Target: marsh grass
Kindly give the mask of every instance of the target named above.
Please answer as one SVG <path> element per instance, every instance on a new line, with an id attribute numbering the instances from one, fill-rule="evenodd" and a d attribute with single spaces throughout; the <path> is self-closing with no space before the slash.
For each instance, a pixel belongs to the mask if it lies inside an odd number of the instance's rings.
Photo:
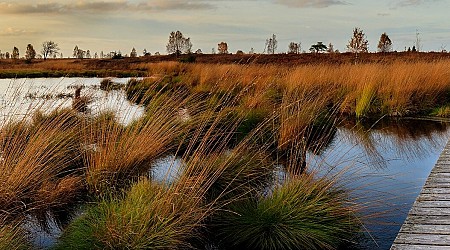
<path id="1" fill-rule="evenodd" d="M 59 209 L 72 202 L 70 198 L 73 190 L 67 186 L 78 187 L 77 178 L 61 179 L 74 173 L 80 156 L 77 134 L 72 127 L 67 127 L 73 117 L 71 114 L 63 113 L 45 121 L 41 120 L 34 123 L 24 121 L 7 123 L 2 127 L 0 140 L 2 147 L 2 159 L 0 165 L 1 176 L 0 199 L 0 205 L 2 209 L 2 215 L 6 218 L 13 218 L 22 217 L 28 214 L 39 218 L 47 215 L 46 210 L 50 208 Z M 45 223 L 45 217 L 41 222 Z"/>
<path id="2" fill-rule="evenodd" d="M 140 119 L 127 126 L 122 126 L 110 116 L 98 116 L 93 122 L 89 124 L 86 130 L 85 140 L 84 145 L 95 145 L 95 149 L 86 151 L 86 180 L 90 192 L 98 194 L 104 194 L 110 191 L 119 190 L 124 187 L 133 182 L 134 179 L 149 172 L 152 162 L 162 157 L 175 148 L 174 142 L 180 135 L 183 129 L 180 119 L 177 115 L 178 110 L 184 107 L 186 102 L 181 94 L 177 96 L 170 96 L 164 95 L 154 96 L 151 102 L 147 106 L 147 110 L 144 116 Z"/>
<path id="3" fill-rule="evenodd" d="M 21 224 L 17 222 L 10 224 L 6 224 L 2 221 L 1 223 L 0 221 L 0 249 L 22 250 L 26 250 L 32 248 L 32 246 L 29 240 L 30 240 L 25 231 L 21 229 L 21 228 L 16 225 Z"/>
<path id="4" fill-rule="evenodd" d="M 343 114 L 361 117 L 385 110 L 409 109 L 410 102 L 401 103 L 399 96 L 406 90 L 389 86 L 383 80 L 385 70 L 390 78 L 399 77 L 391 71 L 397 69 L 391 65 L 332 66 L 305 66 L 292 68 L 277 66 L 206 65 L 173 63 L 147 64 L 151 78 L 130 81 L 125 90 L 129 100 L 146 107 L 145 115 L 128 125 L 119 122 L 116 116 L 108 112 L 92 117 L 68 111 L 60 111 L 49 114 L 36 113 L 31 120 L 7 123 L 2 127 L 1 142 L 3 151 L 0 171 L 4 173 L 0 190 L 0 204 L 10 217 L 32 215 L 43 221 L 74 203 L 90 201 L 87 211 L 67 227 L 57 248 L 89 249 L 146 248 L 179 249 L 192 248 L 210 241 L 222 248 L 272 249 L 295 248 L 302 246 L 306 249 L 332 249 L 352 241 L 361 228 L 358 219 L 358 207 L 336 177 L 318 177 L 308 168 L 306 156 L 308 150 L 318 154 L 336 131 L 337 116 Z M 169 154 L 182 160 L 181 172 L 174 181 L 158 183 L 148 177 L 154 162 Z M 441 78 L 438 86 L 413 91 L 415 100 L 428 100 L 425 106 L 434 104 L 427 94 L 442 94 L 445 78 Z M 278 183 L 275 165 L 284 165 L 287 179 Z M 427 79 L 408 76 L 412 86 Z M 386 92 L 398 101 L 390 103 L 386 102 Z M 363 81 L 374 85 L 361 86 Z M 447 65 L 439 64 L 440 69 L 445 69 Z"/>
<path id="5" fill-rule="evenodd" d="M 353 237 L 352 232 L 360 231 L 360 223 L 357 219 L 356 208 L 349 198 L 348 193 L 338 187 L 334 179 L 322 178 L 317 179 L 311 174 L 304 175 L 290 179 L 283 185 L 278 187 L 271 193 L 265 196 L 234 203 L 227 210 L 220 212 L 215 221 L 215 229 L 218 233 L 218 239 L 221 239 L 220 244 L 224 249 L 298 249 L 334 249 L 344 244 L 351 244 Z"/>
<path id="6" fill-rule="evenodd" d="M 156 249 L 181 249 L 190 248 L 187 239 L 195 236 L 197 229 L 206 213 L 206 209 L 202 204 L 202 200 L 193 189 L 189 191 L 188 187 L 173 186 L 169 187 L 153 183 L 147 179 L 141 179 L 121 198 L 116 198 L 101 202 L 94 207 L 89 209 L 84 215 L 76 220 L 68 229 L 56 249 Z"/>

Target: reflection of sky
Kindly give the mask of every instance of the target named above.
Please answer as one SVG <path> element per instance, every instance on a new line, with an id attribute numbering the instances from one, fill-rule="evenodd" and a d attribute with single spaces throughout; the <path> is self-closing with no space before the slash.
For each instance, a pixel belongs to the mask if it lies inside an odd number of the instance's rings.
<path id="1" fill-rule="evenodd" d="M 375 130 L 364 135 L 345 128 L 339 128 L 332 144 L 321 156 L 310 158 L 312 166 L 328 169 L 333 166 L 335 172 L 347 168 L 343 177 L 346 186 L 353 190 L 357 200 L 365 206 L 365 213 L 369 214 L 367 220 L 367 227 L 381 249 L 389 249 L 400 227 L 438 158 L 450 135 L 450 130 L 440 131 L 431 131 L 427 134 L 419 136 L 404 137 L 400 140 L 401 135 L 390 133 L 386 133 L 381 130 Z M 378 249 L 372 240 L 364 248 Z M 410 131 L 412 135 L 415 131 Z"/>
<path id="2" fill-rule="evenodd" d="M 132 104 L 127 101 L 123 91 L 113 91 L 107 92 L 99 90 L 99 85 L 102 78 L 40 78 L 38 79 L 0 79 L 0 115 L 2 122 L 13 117 L 20 118 L 24 115 L 37 110 L 47 112 L 52 110 L 56 107 L 62 108 L 71 107 L 72 100 L 70 97 L 56 98 L 57 94 L 66 95 L 73 95 L 75 91 L 74 86 L 84 86 L 81 95 L 90 98 L 92 102 L 87 106 L 93 116 L 103 111 L 113 111 L 117 116 L 120 122 L 127 123 L 143 114 L 145 108 Z M 125 84 L 130 78 L 113 78 L 113 82 Z M 29 96 L 36 97 L 38 98 L 29 98 Z M 50 96 L 53 98 L 44 98 Z"/>

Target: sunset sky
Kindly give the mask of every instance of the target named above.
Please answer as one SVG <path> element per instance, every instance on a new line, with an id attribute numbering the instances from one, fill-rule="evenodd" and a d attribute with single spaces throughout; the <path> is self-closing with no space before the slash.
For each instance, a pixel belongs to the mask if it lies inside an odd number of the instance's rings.
<path id="1" fill-rule="evenodd" d="M 277 52 L 285 52 L 290 41 L 301 42 L 303 50 L 308 50 L 310 46 L 318 41 L 335 44 L 335 48 L 343 52 L 355 26 L 363 29 L 369 41 L 369 50 L 375 51 L 381 33 L 386 32 L 392 38 L 394 50 L 402 50 L 406 47 L 414 45 L 416 29 L 419 31 L 423 50 L 439 51 L 442 47 L 450 51 L 450 18 L 448 14 L 450 7 L 450 0 L 230 0 L 226 1 L 218 0 L 127 0 L 77 1 L 58 0 L 48 1 L 0 1 L 0 48 L 2 52 L 11 51 L 14 45 L 18 47 L 22 56 L 28 43 L 33 44 L 38 51 L 43 41 L 50 40 L 57 42 L 65 57 L 70 56 L 75 45 L 85 50 L 90 49 L 91 53 L 98 52 L 120 51 L 128 55 L 134 46 L 140 55 L 145 47 L 152 54 L 157 51 L 164 53 L 170 31 L 179 30 L 192 41 L 194 51 L 200 48 L 207 54 L 222 41 L 228 42 L 230 52 L 241 50 L 247 52 L 253 47 L 256 52 L 263 52 L 265 41 L 272 33 L 276 35 L 279 43 Z"/>

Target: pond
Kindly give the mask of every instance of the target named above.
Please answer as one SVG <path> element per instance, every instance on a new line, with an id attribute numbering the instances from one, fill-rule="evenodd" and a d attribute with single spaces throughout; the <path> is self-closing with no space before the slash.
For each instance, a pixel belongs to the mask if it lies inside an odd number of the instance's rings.
<path id="1" fill-rule="evenodd" d="M 450 137 L 450 124 L 444 122 L 424 120 L 403 119 L 401 120 L 385 120 L 374 123 L 370 123 L 366 126 L 350 123 L 339 126 L 335 136 L 330 145 L 318 156 L 314 157 L 310 164 L 314 167 L 327 169 L 334 168 L 336 172 L 345 169 L 345 173 L 342 178 L 346 186 L 353 190 L 357 202 L 363 204 L 366 216 L 367 226 L 366 240 L 361 243 L 361 249 L 389 249 L 413 204 L 445 145 Z"/>
<path id="2" fill-rule="evenodd" d="M 0 79 L 0 115 L 1 119 L 11 119 L 11 115 L 15 118 L 20 119 L 28 113 L 32 112 L 38 109 L 44 112 L 48 112 L 57 107 L 63 108 L 67 107 L 71 107 L 73 98 L 76 88 L 81 88 L 81 95 L 89 100 L 87 107 L 88 113 L 94 115 L 104 111 L 112 111 L 117 115 L 119 122 L 125 124 L 141 116 L 144 111 L 144 107 L 130 103 L 127 99 L 123 91 L 100 91 L 100 82 L 104 79 L 100 78 L 37 78 L 33 79 Z M 126 84 L 130 78 L 112 78 L 113 82 L 119 84 Z"/>
<path id="3" fill-rule="evenodd" d="M 343 172 L 342 185 L 353 191 L 355 202 L 362 204 L 367 233 L 358 245 L 362 249 L 389 249 L 414 202 L 445 145 L 450 137 L 450 123 L 439 121 L 412 119 L 391 120 L 386 119 L 376 122 L 368 122 L 364 125 L 346 122 L 339 125 L 330 143 L 318 154 L 309 153 L 308 158 L 309 169 L 320 173 Z M 152 173 L 155 180 L 166 181 L 175 177 L 177 173 L 177 168 L 181 163 L 181 159 L 170 157 L 165 157 L 155 165 Z"/>
<path id="4" fill-rule="evenodd" d="M 344 170 L 342 185 L 352 190 L 356 202 L 362 203 L 367 228 L 366 239 L 361 240 L 361 249 L 389 249 L 419 192 L 450 136 L 450 124 L 438 121 L 411 119 L 391 120 L 385 119 L 379 121 L 360 124 L 346 121 L 338 125 L 331 141 L 319 154 L 309 154 L 308 159 L 309 169 L 315 169 L 322 173 L 330 171 L 338 172 Z M 75 88 L 82 86 L 82 96 L 89 96 L 91 101 L 88 105 L 89 113 L 94 114 L 106 110 L 114 111 L 122 123 L 126 124 L 144 114 L 144 107 L 127 102 L 124 92 L 119 90 L 106 92 L 99 89 L 101 78 L 55 78 L 51 79 L 0 79 L 0 111 L 1 119 L 6 119 L 13 113 L 19 118 L 34 109 L 39 108 L 44 111 L 48 111 L 55 107 L 70 107 Z M 180 164 L 180 160 L 167 157 L 157 162 L 152 177 L 162 180 L 176 176 L 176 166 Z M 59 232 L 55 229 L 51 236 L 36 229 L 37 235 L 36 244 L 45 247 L 52 245 Z M 130 79 L 124 78 L 111 79 L 117 83 L 125 83 Z M 168 168 L 171 172 L 167 173 Z"/>

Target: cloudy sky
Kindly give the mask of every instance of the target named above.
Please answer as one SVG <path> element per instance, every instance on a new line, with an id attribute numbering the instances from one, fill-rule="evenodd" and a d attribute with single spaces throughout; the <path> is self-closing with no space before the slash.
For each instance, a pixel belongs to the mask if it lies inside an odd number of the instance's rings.
<path id="1" fill-rule="evenodd" d="M 179 30 L 192 41 L 194 50 L 199 48 L 208 53 L 222 41 L 228 42 L 231 53 L 237 50 L 249 51 L 251 47 L 257 52 L 263 51 L 266 38 L 273 34 L 277 35 L 278 43 L 278 52 L 285 52 L 290 41 L 302 42 L 302 50 L 308 50 L 311 44 L 321 41 L 334 44 L 336 48 L 343 52 L 355 26 L 362 28 L 367 35 L 370 50 L 374 51 L 381 33 L 387 32 L 394 44 L 394 49 L 401 50 L 414 44 L 417 29 L 424 50 L 450 50 L 450 19 L 448 15 L 450 0 L 226 0 L 95 0 L 91 1 L 49 0 L 26 1 L 20 0 L 4 1 L 0 0 L 0 51 L 11 51 L 13 46 L 17 46 L 23 55 L 28 42 L 39 48 L 43 41 L 50 40 L 58 43 L 65 57 L 70 55 L 75 45 L 83 49 L 95 52 L 121 51 L 127 55 L 134 46 L 140 54 L 144 48 L 153 54 L 156 50 L 164 54 L 169 32 Z"/>

